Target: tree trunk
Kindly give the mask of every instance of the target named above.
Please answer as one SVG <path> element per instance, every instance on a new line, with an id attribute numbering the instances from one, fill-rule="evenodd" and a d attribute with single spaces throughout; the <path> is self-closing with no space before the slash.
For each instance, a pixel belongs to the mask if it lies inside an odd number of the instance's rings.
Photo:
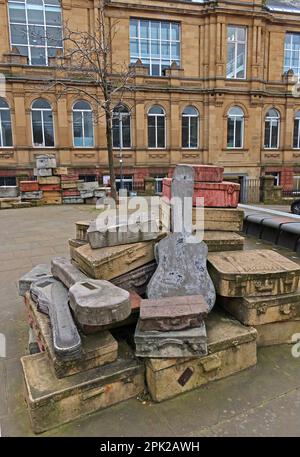
<path id="1" fill-rule="evenodd" d="M 114 164 L 113 150 L 112 139 L 112 120 L 110 111 L 106 111 L 106 130 L 107 146 L 108 156 L 109 166 L 110 176 L 111 194 L 112 198 L 117 202 L 118 198 L 117 194 L 116 183 Z"/>

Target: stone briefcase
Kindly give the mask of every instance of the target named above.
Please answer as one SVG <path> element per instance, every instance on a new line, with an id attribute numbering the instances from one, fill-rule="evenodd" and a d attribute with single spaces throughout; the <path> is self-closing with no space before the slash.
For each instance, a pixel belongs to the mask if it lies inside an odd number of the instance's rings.
<path id="1" fill-rule="evenodd" d="M 149 391 L 153 400 L 159 402 L 178 395 L 184 392 L 191 390 L 215 380 L 224 378 L 230 375 L 241 371 L 256 364 L 256 339 L 257 333 L 255 329 L 244 326 L 237 321 L 229 317 L 219 310 L 211 312 L 205 321 L 207 329 L 208 343 L 208 355 L 201 358 L 177 359 L 148 359 L 146 362 L 146 377 Z"/>
<path id="2" fill-rule="evenodd" d="M 74 254 L 74 259 L 81 270 L 94 279 L 98 279 L 111 280 L 148 263 L 154 260 L 154 247 L 156 240 L 104 248 L 93 249 L 87 244 L 75 249 Z"/>
<path id="3" fill-rule="evenodd" d="M 83 372 L 61 379 L 57 379 L 51 370 L 47 355 L 43 353 L 22 357 L 21 361 L 25 383 L 26 400 L 33 429 L 35 433 L 40 433 L 92 413 L 137 396 L 144 391 L 144 366 L 133 358 L 128 346 L 124 346 L 117 361 L 107 365 Z"/>
<path id="4" fill-rule="evenodd" d="M 300 266 L 294 262 L 271 250 L 254 250 L 250 251 L 230 251 L 223 253 L 211 253 L 208 258 L 208 269 L 218 294 L 224 297 L 264 296 L 288 294 L 296 292 L 299 283 L 300 271 Z"/>

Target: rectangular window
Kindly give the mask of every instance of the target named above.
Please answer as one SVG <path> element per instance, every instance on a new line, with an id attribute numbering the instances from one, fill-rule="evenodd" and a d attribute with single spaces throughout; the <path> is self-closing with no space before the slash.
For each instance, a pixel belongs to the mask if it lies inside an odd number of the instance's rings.
<path id="1" fill-rule="evenodd" d="M 295 75 L 300 79 L 300 34 L 292 33 L 286 33 L 285 37 L 284 60 L 284 73 L 291 69 L 293 70 Z"/>
<path id="2" fill-rule="evenodd" d="M 149 74 L 153 76 L 164 76 L 164 70 L 170 67 L 173 61 L 180 67 L 180 24 L 173 22 L 138 19 L 130 19 L 130 55 L 131 63 L 135 63 L 139 58 L 143 64 L 149 68 Z"/>
<path id="3" fill-rule="evenodd" d="M 227 58 L 226 79 L 246 79 L 246 63 L 247 41 L 247 31 L 246 27 L 234 26 L 228 26 L 227 31 Z"/>
<path id="4" fill-rule="evenodd" d="M 16 177 L 12 176 L 0 176 L 0 186 L 16 186 Z"/>

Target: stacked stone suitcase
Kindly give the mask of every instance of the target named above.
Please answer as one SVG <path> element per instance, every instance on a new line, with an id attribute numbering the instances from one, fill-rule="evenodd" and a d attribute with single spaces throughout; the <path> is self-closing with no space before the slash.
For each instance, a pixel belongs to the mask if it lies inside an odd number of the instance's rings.
<path id="1" fill-rule="evenodd" d="M 56 156 L 48 154 L 44 155 L 37 156 L 36 163 L 36 168 L 37 178 L 42 195 L 43 203 L 47 205 L 52 205 L 61 204 L 62 202 L 60 184 L 60 177 L 55 175 L 55 171 L 57 167 Z"/>
<path id="2" fill-rule="evenodd" d="M 299 265 L 271 250 L 255 250 L 251 251 L 214 253 L 209 255 L 209 271 L 215 285 L 218 296 L 217 303 L 245 325 L 255 327 L 258 333 L 258 345 L 263 346 L 290 342 L 294 333 L 300 332 L 300 296 L 299 285 L 300 269 Z"/>
<path id="3" fill-rule="evenodd" d="M 216 166 L 202 165 L 189 165 L 193 167 L 195 174 L 195 178 L 193 198 L 192 222 L 195 229 L 204 228 L 204 239 L 208 246 L 209 251 L 226 250 L 238 250 L 243 249 L 244 242 L 244 238 L 237 233 L 242 231 L 243 221 L 243 211 L 237 208 L 240 188 L 239 184 L 223 181 L 223 175 L 224 169 Z M 173 196 L 171 191 L 172 179 L 166 177 L 163 182 L 163 196 L 161 204 L 160 216 L 162 225 L 165 230 L 172 230 L 171 224 L 173 209 L 171 202 Z M 202 197 L 204 200 L 204 210 L 199 212 L 197 197 Z"/>

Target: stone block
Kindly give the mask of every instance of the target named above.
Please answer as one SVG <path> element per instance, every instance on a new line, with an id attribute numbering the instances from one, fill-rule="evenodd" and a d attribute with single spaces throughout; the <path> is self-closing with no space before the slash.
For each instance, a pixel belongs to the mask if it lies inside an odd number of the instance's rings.
<path id="1" fill-rule="evenodd" d="M 51 269 L 52 275 L 63 283 L 68 289 L 73 286 L 76 282 L 88 281 L 89 278 L 76 267 L 67 259 L 63 257 L 54 257 L 51 262 Z"/>
<path id="2" fill-rule="evenodd" d="M 155 299 L 163 297 L 167 297 L 193 295 L 202 295 L 208 305 L 209 311 L 214 307 L 216 295 L 214 286 L 206 267 L 208 250 L 207 246 L 204 242 L 198 243 L 190 243 L 183 234 L 177 233 L 168 236 L 159 242 L 156 249 L 156 259 L 158 262 L 158 267 L 151 279 L 147 287 L 147 297 L 151 299 Z"/>
<path id="3" fill-rule="evenodd" d="M 81 325 L 96 326 L 103 326 L 122 321 L 126 319 L 131 313 L 131 306 L 128 292 L 118 287 L 107 281 L 103 281 L 87 279 L 87 280 L 75 283 L 70 289 L 69 294 L 70 306 L 76 319 Z"/>
<path id="4" fill-rule="evenodd" d="M 162 298 L 154 300 L 145 299 L 141 301 L 140 310 L 140 316 L 139 327 L 142 332 L 149 331 L 154 331 L 163 332 L 184 330 L 190 328 L 200 327 L 204 318 L 208 313 L 208 307 L 204 299 L 200 294 L 195 296 L 179 296 Z"/>
<path id="5" fill-rule="evenodd" d="M 208 355 L 201 358 L 179 359 L 146 359 L 146 373 L 147 385 L 151 396 L 154 401 L 159 402 L 171 398 L 209 383 L 215 380 L 222 379 L 236 373 L 255 365 L 257 361 L 257 350 L 256 341 L 257 333 L 255 329 L 244 326 L 221 311 L 213 310 L 208 316 L 206 321 L 208 344 Z"/>
<path id="6" fill-rule="evenodd" d="M 61 189 L 59 184 L 50 184 L 46 185 L 40 185 L 40 190 L 42 190 L 44 192 L 60 192 Z"/>
<path id="7" fill-rule="evenodd" d="M 54 169 L 54 175 L 60 176 L 63 175 L 68 175 L 68 168 L 64 167 L 58 167 Z"/>
<path id="8" fill-rule="evenodd" d="M 136 356 L 140 357 L 155 358 L 174 358 L 197 357 L 201 357 L 207 354 L 207 338 L 205 325 L 203 321 L 199 327 L 195 328 L 178 331 L 170 331 L 166 332 L 156 331 L 142 331 L 140 328 L 140 320 L 137 325 L 134 337 L 136 348 Z"/>
<path id="9" fill-rule="evenodd" d="M 157 222 L 153 218 L 139 222 L 130 224 L 120 222 L 113 226 L 105 227 L 99 229 L 97 226 L 96 221 L 92 221 L 87 231 L 87 238 L 92 248 L 94 249 L 127 244 L 144 242 L 151 240 L 156 240 L 160 234 Z"/>
<path id="10" fill-rule="evenodd" d="M 69 196 L 71 197 L 64 197 L 63 200 L 63 204 L 83 204 L 84 202 L 84 200 L 80 197 L 73 197 Z"/>
<path id="11" fill-rule="evenodd" d="M 82 198 L 79 191 L 76 189 L 71 189 L 69 190 L 62 190 L 62 195 L 64 198 L 67 197 L 77 197 Z"/>
<path id="12" fill-rule="evenodd" d="M 224 168 L 216 166 L 210 165 L 205 165 L 191 164 L 188 166 L 192 166 L 194 170 L 195 174 L 195 182 L 222 182 L 223 180 Z M 181 164 L 179 165 L 183 165 L 185 164 Z"/>
<path id="13" fill-rule="evenodd" d="M 236 233 L 232 232 L 212 231 L 206 231 L 204 234 L 204 242 L 207 244 L 209 253 L 210 252 L 230 251 L 237 250 L 243 250 L 245 238 Z"/>
<path id="14" fill-rule="evenodd" d="M 78 190 L 77 187 L 77 182 L 75 181 L 71 182 L 67 182 L 63 181 L 61 183 L 61 188 L 64 190 L 69 190 L 73 189 L 77 191 Z"/>
<path id="15" fill-rule="evenodd" d="M 81 191 L 88 191 L 93 193 L 94 191 L 94 190 L 98 189 L 99 185 L 98 182 L 79 182 L 77 185 L 78 190 Z"/>
<path id="16" fill-rule="evenodd" d="M 38 177 L 38 183 L 42 185 L 59 185 L 60 183 L 60 178 L 57 176 L 51 176 L 47 177 Z"/>
<path id="17" fill-rule="evenodd" d="M 138 295 L 143 296 L 146 294 L 146 290 L 147 286 L 157 267 L 157 263 L 154 259 L 153 261 L 133 270 L 122 275 L 112 279 L 111 282 L 117 286 L 122 288 L 128 291 L 134 290 Z"/>
<path id="18" fill-rule="evenodd" d="M 106 248 L 92 249 L 88 243 L 74 250 L 74 258 L 81 270 L 89 276 L 95 279 L 111 280 L 142 266 L 154 260 L 154 247 L 155 241 L 147 241 L 149 242 L 136 243 L 127 245 L 115 246 Z"/>
<path id="19" fill-rule="evenodd" d="M 56 159 L 54 155 L 41 155 L 36 157 L 36 167 L 38 170 L 38 174 L 40 169 L 49 169 L 56 168 L 57 164 L 56 163 Z M 43 176 L 42 174 L 39 176 Z"/>
<path id="20" fill-rule="evenodd" d="M 76 234 L 75 238 L 78 240 L 85 241 L 87 242 L 88 240 L 87 235 L 87 231 L 90 225 L 91 221 L 77 221 L 79 222 L 75 222 L 75 226 Z"/>
<path id="21" fill-rule="evenodd" d="M 35 191 L 31 192 L 21 192 L 21 199 L 24 200 L 41 200 L 43 197 L 43 192 L 41 191 Z"/>
<path id="22" fill-rule="evenodd" d="M 24 202 L 16 202 L 12 203 L 12 207 L 15 209 L 22 208 L 30 208 L 32 206 L 31 203 L 32 202 L 26 202 L 22 201 Z"/>
<path id="23" fill-rule="evenodd" d="M 235 208 L 238 206 L 239 200 L 240 185 L 235 183 L 229 182 L 214 183 L 204 182 L 199 183 L 195 181 L 194 185 L 193 198 L 193 206 L 197 206 L 197 198 L 204 198 L 204 207 Z M 171 184 L 172 186 L 172 179 L 165 178 L 163 182 L 163 196 L 170 200 L 172 197 Z"/>
<path id="24" fill-rule="evenodd" d="M 21 192 L 32 192 L 39 191 L 39 183 L 36 181 L 21 181 L 19 184 L 19 188 Z"/>
<path id="25" fill-rule="evenodd" d="M 68 242 L 69 246 L 70 258 L 72 261 L 75 261 L 75 249 L 76 249 L 81 246 L 82 246 L 87 243 L 86 242 L 79 240 L 73 239 L 69 239 Z"/>
<path id="26" fill-rule="evenodd" d="M 39 312 L 29 293 L 27 292 L 25 296 L 25 302 L 32 328 L 35 336 L 35 340 L 39 342 L 39 347 L 46 352 L 49 358 L 51 369 L 58 378 L 62 378 L 68 376 L 98 367 L 115 361 L 118 356 L 118 343 L 109 331 L 104 331 L 96 335 L 85 336 L 81 334 L 82 348 L 82 353 L 80 358 L 76 360 L 64 361 L 57 357 L 54 350 L 51 326 L 49 317 Z"/>
<path id="27" fill-rule="evenodd" d="M 271 250 L 255 250 L 251 251 L 230 251 L 223 253 L 210 253 L 208 259 L 208 269 L 218 294 L 224 297 L 267 296 L 292 293 L 296 292 L 299 284 L 300 270 L 300 266 L 294 262 Z"/>
<path id="28" fill-rule="evenodd" d="M 300 319 L 291 319 L 291 320 L 275 322 L 255 326 L 257 333 L 257 347 L 263 347 L 276 345 L 287 344 L 291 344 L 296 342 L 293 339 L 293 335 L 300 334 Z"/>
<path id="29" fill-rule="evenodd" d="M 51 177 L 52 175 L 52 168 L 39 168 L 41 169 L 37 169 L 37 176 L 40 177 Z"/>
<path id="30" fill-rule="evenodd" d="M 62 204 L 62 198 L 60 192 L 52 191 L 46 191 L 44 192 L 43 193 L 43 200 L 44 204 L 50 204 L 48 205 L 58 204 Z"/>
<path id="31" fill-rule="evenodd" d="M 79 193 L 80 197 L 84 199 L 86 199 L 93 198 L 94 196 L 94 195 L 93 191 L 87 190 L 80 190 Z"/>
<path id="32" fill-rule="evenodd" d="M 32 426 L 35 433 L 40 433 L 59 426 L 71 421 L 137 396 L 143 392 L 145 387 L 144 378 L 144 366 L 134 358 L 128 346 L 120 352 L 118 360 L 110 364 L 76 374 L 67 378 L 59 379 L 52 373 L 50 363 L 45 353 L 22 357 L 21 361 L 25 382 L 26 400 Z"/>
<path id="33" fill-rule="evenodd" d="M 62 360 L 74 360 L 79 359 L 82 355 L 82 346 L 80 337 L 70 311 L 68 300 L 68 289 L 60 282 L 51 278 L 32 283 L 30 290 L 31 296 L 37 305 L 38 310 L 48 315 L 51 321 L 52 335 L 55 355 Z"/>
<path id="34" fill-rule="evenodd" d="M 227 297 L 218 297 L 216 302 L 243 324 L 252 326 L 263 325 L 269 323 L 290 320 L 300 319 L 300 294 L 298 290 L 296 293 L 275 296 L 241 297 L 237 298 Z"/>
<path id="35" fill-rule="evenodd" d="M 243 210 L 237 208 L 204 208 L 204 231 L 220 231 L 241 232 L 243 227 L 243 222 L 244 214 Z M 166 229 L 170 227 L 170 222 L 173 215 L 173 210 L 169 204 L 162 198 L 161 201 L 160 214 L 160 218 L 162 226 Z M 192 221 L 195 229 L 199 228 L 196 222 L 196 208 L 193 208 L 192 215 Z M 202 224 L 200 220 L 201 225 L 200 228 L 202 228 Z"/>
<path id="36" fill-rule="evenodd" d="M 18 187 L 14 186 L 0 186 L 0 198 L 16 198 L 19 194 Z"/>
<path id="37" fill-rule="evenodd" d="M 27 273 L 19 279 L 18 286 L 19 295 L 24 297 L 26 292 L 29 291 L 32 283 L 38 281 L 42 279 L 47 279 L 52 278 L 51 269 L 50 265 L 45 264 L 42 264 L 35 266 L 31 271 Z"/>

